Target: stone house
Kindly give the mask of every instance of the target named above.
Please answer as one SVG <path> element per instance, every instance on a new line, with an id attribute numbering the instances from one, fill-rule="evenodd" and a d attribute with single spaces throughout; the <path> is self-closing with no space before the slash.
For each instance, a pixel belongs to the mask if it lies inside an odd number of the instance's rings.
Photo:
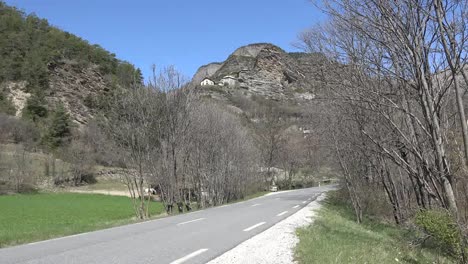
<path id="1" fill-rule="evenodd" d="M 201 81 L 201 86 L 210 86 L 215 84 L 213 80 L 212 82 L 212 80 L 208 78 L 204 78 L 202 82 Z"/>
<path id="2" fill-rule="evenodd" d="M 233 77 L 235 76 L 228 75 L 224 77 L 219 81 L 218 85 L 223 86 L 227 86 L 232 87 L 236 86 L 237 82 L 237 78 Z"/>

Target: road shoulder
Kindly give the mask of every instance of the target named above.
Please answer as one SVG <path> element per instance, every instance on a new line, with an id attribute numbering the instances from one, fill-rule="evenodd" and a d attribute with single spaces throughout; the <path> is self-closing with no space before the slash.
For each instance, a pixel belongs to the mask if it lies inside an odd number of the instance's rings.
<path id="1" fill-rule="evenodd" d="M 223 263 L 240 264 L 247 263 L 252 264 L 283 263 L 294 263 L 293 256 L 294 249 L 299 240 L 296 234 L 296 229 L 311 224 L 315 218 L 316 212 L 321 206 L 320 202 L 324 199 L 326 194 L 322 193 L 316 200 L 310 203 L 300 210 L 282 221 L 276 224 L 267 230 L 245 241 L 229 251 L 209 262 L 209 264 L 219 264 Z"/>

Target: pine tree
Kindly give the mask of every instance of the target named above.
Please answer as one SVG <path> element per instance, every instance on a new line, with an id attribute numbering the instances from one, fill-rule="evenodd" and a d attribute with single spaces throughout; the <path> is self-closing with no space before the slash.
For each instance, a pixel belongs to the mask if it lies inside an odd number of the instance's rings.
<path id="1" fill-rule="evenodd" d="M 70 140 L 71 132 L 71 122 L 70 117 L 64 107 L 60 103 L 53 113 L 51 117 L 50 125 L 47 132 L 45 140 L 48 144 L 50 148 L 54 149 L 61 146 Z"/>
<path id="2" fill-rule="evenodd" d="M 36 123 L 37 122 L 41 119 L 47 117 L 48 113 L 45 100 L 43 96 L 40 96 L 35 93 L 33 93 L 27 100 L 22 115 L 24 118 L 29 119 Z"/>

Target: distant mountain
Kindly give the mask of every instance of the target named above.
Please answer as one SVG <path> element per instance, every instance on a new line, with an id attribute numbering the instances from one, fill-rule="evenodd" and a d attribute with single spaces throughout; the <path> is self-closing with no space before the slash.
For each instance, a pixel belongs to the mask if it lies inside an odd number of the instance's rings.
<path id="1" fill-rule="evenodd" d="M 222 63 L 213 63 L 200 67 L 192 79 L 190 85 L 204 98 L 215 101 L 229 109 L 246 117 L 250 124 L 258 122 L 267 111 L 274 111 L 290 124 L 293 130 L 310 126 L 310 117 L 318 115 L 317 107 L 325 102 L 321 98 L 327 97 L 333 88 L 333 83 L 343 74 L 345 66 L 328 60 L 323 54 L 315 53 L 289 53 L 270 43 L 259 43 L 244 46 L 237 49 Z"/>
<path id="2" fill-rule="evenodd" d="M 143 82 L 141 72 L 130 63 L 117 59 L 114 54 L 107 51 L 98 45 L 93 45 L 82 39 L 72 34 L 50 25 L 47 20 L 39 18 L 33 14 L 29 15 L 0 1 L 0 111 L 21 116 L 23 108 L 34 98 L 34 104 L 39 103 L 52 113 L 58 104 L 63 105 L 75 123 L 84 124 L 104 105 L 107 97 L 117 89 L 124 88 Z"/>
<path id="3" fill-rule="evenodd" d="M 259 43 L 241 47 L 236 50 L 222 63 L 213 63 L 200 67 L 192 79 L 191 86 L 204 90 L 200 83 L 203 79 L 207 78 L 214 82 L 216 86 L 224 87 L 224 92 L 231 93 L 236 90 L 241 91 L 247 96 L 260 96 L 266 99 L 277 100 L 309 100 L 315 97 L 318 91 L 323 88 L 325 79 L 333 72 L 332 65 L 323 54 L 293 53 L 289 53 L 278 47 L 272 44 L 266 43 Z M 225 83 L 225 77 L 231 80 L 229 85 Z M 216 90 L 211 87 L 211 91 Z"/>

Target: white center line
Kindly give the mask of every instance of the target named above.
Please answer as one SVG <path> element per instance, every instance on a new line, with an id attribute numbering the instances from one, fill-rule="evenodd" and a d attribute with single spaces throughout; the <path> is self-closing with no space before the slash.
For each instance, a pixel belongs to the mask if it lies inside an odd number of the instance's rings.
<path id="1" fill-rule="evenodd" d="M 308 201 L 303 201 L 302 204 L 304 204 Z"/>
<path id="2" fill-rule="evenodd" d="M 281 216 L 289 212 L 287 211 L 285 211 L 280 213 L 276 216 Z"/>
<path id="3" fill-rule="evenodd" d="M 255 204 L 250 207 L 253 207 L 258 206 L 262 204 Z"/>
<path id="4" fill-rule="evenodd" d="M 183 257 L 172 262 L 169 264 L 180 264 L 185 262 L 190 259 L 203 253 L 207 251 L 209 249 L 200 249 Z"/>
<path id="5" fill-rule="evenodd" d="M 296 206 L 292 207 L 294 209 L 299 207 L 299 205 L 294 205 Z"/>
<path id="6" fill-rule="evenodd" d="M 200 218 L 196 219 L 180 223 L 177 224 L 178 226 L 194 222 L 205 220 L 207 218 Z"/>
<path id="7" fill-rule="evenodd" d="M 259 223 L 254 225 L 250 227 L 243 230 L 245 232 L 251 231 L 252 230 L 266 223 L 267 222 L 261 222 Z"/>

